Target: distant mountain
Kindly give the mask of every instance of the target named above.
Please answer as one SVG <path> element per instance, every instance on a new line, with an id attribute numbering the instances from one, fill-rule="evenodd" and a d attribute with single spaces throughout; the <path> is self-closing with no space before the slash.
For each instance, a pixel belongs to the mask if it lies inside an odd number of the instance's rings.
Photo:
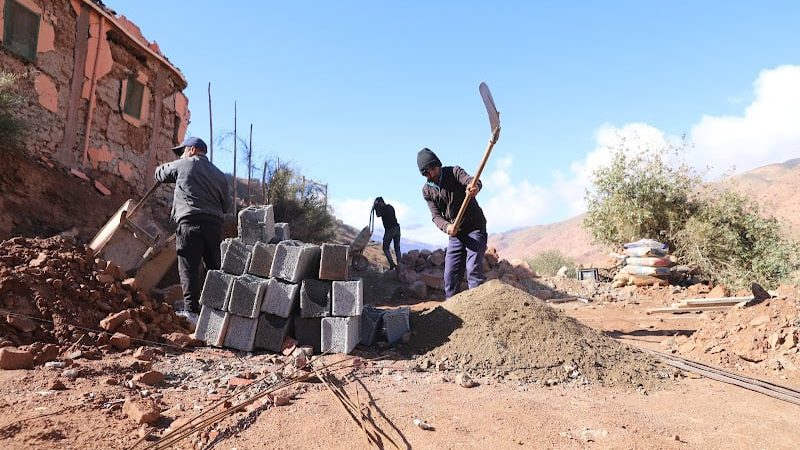
<path id="1" fill-rule="evenodd" d="M 608 258 L 609 249 L 593 244 L 588 232 L 581 227 L 584 214 L 563 221 L 547 225 L 539 225 L 528 228 L 514 230 L 489 236 L 489 245 L 495 247 L 501 257 L 508 259 L 526 259 L 546 250 L 556 249 L 577 263 L 589 266 L 602 266 Z M 763 166 L 726 179 L 720 182 L 722 186 L 747 195 L 757 201 L 763 212 L 784 221 L 787 226 L 787 231 L 793 238 L 800 238 L 800 161 L 800 157 L 782 163 Z"/>

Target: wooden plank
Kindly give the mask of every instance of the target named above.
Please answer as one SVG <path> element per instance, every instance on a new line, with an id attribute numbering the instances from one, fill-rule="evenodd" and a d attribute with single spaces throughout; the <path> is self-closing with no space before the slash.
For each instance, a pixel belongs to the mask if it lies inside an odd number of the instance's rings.
<path id="1" fill-rule="evenodd" d="M 57 149 L 56 155 L 58 159 L 71 165 L 77 160 L 72 153 L 77 143 L 78 131 L 78 116 L 83 85 L 85 77 L 84 73 L 88 50 L 89 26 L 90 26 L 89 9 L 83 4 L 78 17 L 76 28 L 76 40 L 72 71 L 72 76 L 68 98 L 66 119 L 63 138 Z"/>
<path id="2" fill-rule="evenodd" d="M 716 311 L 727 311 L 733 308 L 733 306 L 710 306 L 708 307 L 697 307 L 675 308 L 670 307 L 668 308 L 658 308 L 647 310 L 645 314 L 673 313 L 672 314 L 679 313 L 697 312 Z"/>
<path id="3" fill-rule="evenodd" d="M 743 297 L 728 297 L 706 298 L 685 299 L 680 301 L 680 303 L 690 305 L 700 305 L 712 303 L 725 302 L 731 302 L 736 303 L 749 301 L 754 299 L 754 296 L 745 296 Z"/>

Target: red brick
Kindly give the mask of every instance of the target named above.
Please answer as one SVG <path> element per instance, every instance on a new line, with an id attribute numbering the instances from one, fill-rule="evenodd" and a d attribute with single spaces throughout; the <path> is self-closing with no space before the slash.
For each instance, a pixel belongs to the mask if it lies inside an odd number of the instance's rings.
<path id="1" fill-rule="evenodd" d="M 0 369 L 10 370 L 23 369 L 30 369 L 33 367 L 34 357 L 30 350 L 23 350 L 12 347 L 5 347 L 0 350 Z"/>

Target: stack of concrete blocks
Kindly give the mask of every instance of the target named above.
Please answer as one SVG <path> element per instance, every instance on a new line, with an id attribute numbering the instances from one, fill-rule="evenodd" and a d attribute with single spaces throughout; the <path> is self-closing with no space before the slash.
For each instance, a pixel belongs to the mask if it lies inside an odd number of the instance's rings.
<path id="1" fill-rule="evenodd" d="M 223 346 L 245 351 L 259 349 L 280 352 L 287 336 L 294 335 L 300 345 L 311 345 L 316 352 L 350 353 L 360 339 L 360 317 L 363 306 L 363 286 L 361 280 L 349 280 L 348 267 L 349 246 L 333 244 L 313 245 L 289 239 L 288 224 L 275 224 L 271 206 L 248 207 L 239 213 L 238 238 L 225 240 L 222 244 L 222 270 L 208 272 L 201 299 L 203 307 L 197 329 L 197 337 L 214 346 Z"/>
<path id="2" fill-rule="evenodd" d="M 238 238 L 224 240 L 221 245 L 221 270 L 211 270 L 207 274 L 200 299 L 202 308 L 195 331 L 196 337 L 213 346 L 224 346 L 246 351 L 253 351 L 261 304 L 269 283 L 267 277 L 271 268 L 274 245 L 270 246 L 264 243 L 274 238 L 275 226 L 272 206 L 252 206 L 240 211 L 238 218 Z"/>
<path id="3" fill-rule="evenodd" d="M 319 280 L 304 280 L 301 286 L 300 299 L 300 317 L 295 319 L 295 335 L 300 345 L 311 345 L 317 352 L 350 353 L 360 340 L 360 318 L 363 307 L 363 284 L 361 280 L 348 280 L 348 262 L 349 245 L 323 244 L 321 248 L 321 256 L 318 276 Z"/>

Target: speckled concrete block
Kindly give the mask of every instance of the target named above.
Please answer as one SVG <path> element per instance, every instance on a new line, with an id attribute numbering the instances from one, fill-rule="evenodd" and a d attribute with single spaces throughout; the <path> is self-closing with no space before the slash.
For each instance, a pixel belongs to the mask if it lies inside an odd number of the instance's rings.
<path id="1" fill-rule="evenodd" d="M 262 242 L 257 242 L 253 247 L 246 271 L 248 273 L 263 278 L 269 278 L 276 248 L 276 244 L 266 244 Z"/>
<path id="2" fill-rule="evenodd" d="M 299 301 L 301 286 L 297 284 L 289 283 L 279 279 L 271 279 L 262 304 L 261 311 L 270 314 L 286 318 L 297 311 Z"/>
<path id="3" fill-rule="evenodd" d="M 203 306 L 197 322 L 195 333 L 196 338 L 206 343 L 207 345 L 221 347 L 224 342 L 231 314 L 224 311 L 217 310 L 207 306 Z"/>
<path id="4" fill-rule="evenodd" d="M 330 280 L 348 280 L 348 259 L 349 245 L 344 245 L 324 243 L 321 247 L 321 256 L 319 274 L 319 279 Z"/>
<path id="5" fill-rule="evenodd" d="M 225 249 L 225 251 L 222 255 L 222 260 L 221 269 L 225 272 L 234 275 L 242 275 L 247 267 L 251 251 L 251 247 L 247 246 L 242 240 L 236 238 L 234 239 L 226 239 L 220 247 Z"/>
<path id="6" fill-rule="evenodd" d="M 321 317 L 331 316 L 331 282 L 329 281 L 308 279 L 302 281 L 300 293 L 300 314 L 302 318 Z"/>
<path id="7" fill-rule="evenodd" d="M 332 281 L 332 315 L 345 317 L 348 316 L 355 316 L 360 315 L 363 307 L 363 283 L 361 279 L 353 281 Z"/>
<path id="8" fill-rule="evenodd" d="M 328 317 L 322 318 L 321 325 L 321 352 L 345 353 L 350 353 L 358 343 L 360 338 L 359 329 L 361 317 Z"/>
<path id="9" fill-rule="evenodd" d="M 226 347 L 248 352 L 253 350 L 256 333 L 258 325 L 258 318 L 253 318 L 231 315 L 230 318 L 224 342 L 224 346 Z"/>
<path id="10" fill-rule="evenodd" d="M 274 227 L 274 233 L 275 235 L 274 240 L 277 242 L 289 240 L 291 239 L 290 232 L 289 224 L 282 222 L 280 223 L 276 223 Z"/>
<path id="11" fill-rule="evenodd" d="M 294 317 L 294 334 L 299 346 L 311 346 L 315 353 L 320 353 L 322 340 L 321 335 L 321 326 L 322 318 L 308 318 Z"/>
<path id="12" fill-rule="evenodd" d="M 385 310 L 382 317 L 384 329 L 386 334 L 387 340 L 390 345 L 395 343 L 401 340 L 402 336 L 410 330 L 409 319 L 410 308 L 406 307 L 399 307 L 401 308 L 390 310 Z"/>
<path id="13" fill-rule="evenodd" d="M 316 278 L 319 269 L 320 255 L 321 251 L 319 246 L 312 244 L 307 244 L 300 241 L 283 241 L 277 244 L 273 261 L 270 273 L 270 277 L 279 278 L 294 283 L 298 283 L 307 278 Z"/>
<path id="14" fill-rule="evenodd" d="M 207 272 L 205 280 L 199 301 L 201 305 L 208 306 L 220 310 L 226 310 L 230 291 L 231 284 L 235 277 L 220 270 L 212 270 Z"/>
<path id="15" fill-rule="evenodd" d="M 291 319 L 264 313 L 262 313 L 258 320 L 258 329 L 256 333 L 255 342 L 256 347 L 268 350 L 274 352 L 280 352 L 284 340 L 292 323 Z"/>
<path id="16" fill-rule="evenodd" d="M 258 242 L 268 243 L 274 236 L 275 232 L 275 228 L 273 208 L 271 205 L 259 205 L 257 206 L 250 206 L 240 211 L 238 215 L 238 233 L 240 239 L 248 245 L 252 245 Z"/>
<path id="17" fill-rule="evenodd" d="M 267 290 L 269 284 L 269 280 L 264 279 L 250 275 L 243 275 L 234 279 L 231 288 L 231 292 L 229 298 L 227 311 L 240 316 L 252 318 L 257 318 L 260 311 L 264 295 Z"/>

